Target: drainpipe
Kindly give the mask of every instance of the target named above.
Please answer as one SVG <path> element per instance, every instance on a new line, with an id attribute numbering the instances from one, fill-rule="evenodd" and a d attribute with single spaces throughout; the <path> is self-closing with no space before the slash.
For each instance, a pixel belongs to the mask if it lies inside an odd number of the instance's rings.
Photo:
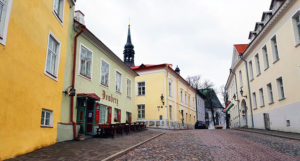
<path id="1" fill-rule="evenodd" d="M 73 62 L 72 79 L 72 86 L 71 84 L 72 89 L 74 89 L 75 83 L 75 73 L 76 61 L 77 45 L 77 39 L 78 37 L 85 29 L 86 28 L 85 25 L 81 25 L 81 29 L 80 30 L 76 35 L 74 39 L 74 55 Z M 70 107 L 70 120 L 73 126 L 73 136 L 75 140 L 77 138 L 76 133 L 76 125 L 77 125 L 75 121 L 73 119 L 73 108 L 74 100 L 74 96 L 71 96 Z"/>
<path id="2" fill-rule="evenodd" d="M 240 102 L 238 96 L 237 83 L 235 71 L 234 73 L 232 69 L 230 69 L 230 73 L 232 73 L 234 75 L 235 79 L 235 81 L 236 93 L 238 105 L 238 109 L 239 121 L 239 128 L 240 126 L 240 113 L 239 104 Z"/>
<path id="3" fill-rule="evenodd" d="M 252 128 L 254 128 L 253 112 L 252 105 L 251 95 L 250 84 L 248 70 L 248 66 L 247 61 L 242 57 L 244 56 L 240 55 L 241 60 L 243 60 L 245 64 L 246 68 L 247 79 L 249 98 L 250 106 L 251 116 Z"/>

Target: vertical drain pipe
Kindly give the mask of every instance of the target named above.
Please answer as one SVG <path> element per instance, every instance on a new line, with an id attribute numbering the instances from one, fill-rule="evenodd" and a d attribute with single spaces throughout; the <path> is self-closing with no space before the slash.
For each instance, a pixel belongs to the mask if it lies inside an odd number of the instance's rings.
<path id="1" fill-rule="evenodd" d="M 75 73 L 76 61 L 77 45 L 77 39 L 80 34 L 86 29 L 85 25 L 79 24 L 81 25 L 81 29 L 80 30 L 76 35 L 74 39 L 74 54 L 73 61 L 72 78 L 72 89 L 74 89 L 75 83 Z M 73 136 L 75 140 L 77 138 L 76 131 L 76 125 L 77 125 L 75 121 L 73 119 L 73 110 L 74 100 L 74 96 L 71 96 L 70 107 L 70 120 L 73 126 Z M 76 21 L 75 22 L 76 24 Z"/>

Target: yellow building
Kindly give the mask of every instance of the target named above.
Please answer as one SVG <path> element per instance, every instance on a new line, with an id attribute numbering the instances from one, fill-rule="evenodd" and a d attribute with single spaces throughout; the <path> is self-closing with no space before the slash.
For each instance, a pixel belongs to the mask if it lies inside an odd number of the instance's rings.
<path id="1" fill-rule="evenodd" d="M 57 123 L 60 118 L 63 78 L 67 46 L 67 37 L 69 30 L 69 22 L 73 17 L 74 1 L 70 0 L 28 0 L 24 1 L 10 0 L 0 0 L 0 73 L 1 77 L 0 82 L 0 151 L 0 160 L 11 158 L 15 156 L 29 152 L 42 147 L 56 143 L 57 133 Z"/>
<path id="2" fill-rule="evenodd" d="M 300 122 L 299 118 L 300 110 L 299 84 L 300 80 L 300 46 L 300 0 L 272 0 L 269 11 L 263 12 L 261 22 L 256 23 L 254 31 L 251 31 L 249 35 L 250 43 L 241 49 L 241 45 L 235 45 L 232 62 L 231 71 L 226 86 L 229 100 L 236 106 L 230 109 L 231 121 L 231 127 L 247 126 L 253 128 L 277 130 L 283 131 L 300 133 Z"/>
<path id="3" fill-rule="evenodd" d="M 140 75 L 135 78 L 136 88 L 136 94 L 135 99 L 137 119 L 139 121 L 145 121 L 148 127 L 160 128 L 173 129 L 180 129 L 193 128 L 196 121 L 196 102 L 195 98 L 196 94 L 196 90 L 192 87 L 180 76 L 179 71 L 180 73 L 179 67 L 174 71 L 169 64 L 151 65 L 146 65 L 142 64 L 141 66 L 130 67 Z"/>

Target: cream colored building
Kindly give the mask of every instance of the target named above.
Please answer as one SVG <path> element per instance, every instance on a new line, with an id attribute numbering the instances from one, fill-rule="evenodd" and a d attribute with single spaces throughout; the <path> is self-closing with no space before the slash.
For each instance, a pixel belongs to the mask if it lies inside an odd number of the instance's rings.
<path id="1" fill-rule="evenodd" d="M 300 97 L 299 93 L 300 88 L 299 84 L 300 80 L 300 25 L 299 21 L 300 17 L 300 0 L 272 0 L 270 7 L 270 11 L 263 12 L 261 22 L 256 23 L 254 31 L 250 32 L 249 37 L 250 41 L 249 45 L 235 45 L 233 54 L 231 70 L 226 86 L 228 96 L 228 100 L 234 103 L 234 107 L 230 109 L 231 121 L 231 127 L 247 126 L 253 128 L 277 130 L 291 132 L 300 132 Z"/>
<path id="2" fill-rule="evenodd" d="M 180 76 L 179 71 L 175 72 L 169 64 L 151 65 L 145 65 L 141 65 L 136 67 L 130 67 L 140 75 L 135 78 L 136 88 L 136 94 L 135 99 L 137 119 L 141 121 L 145 121 L 148 127 L 162 128 L 171 129 L 177 129 L 194 128 L 194 125 L 197 119 L 196 116 L 196 90 L 193 88 Z"/>

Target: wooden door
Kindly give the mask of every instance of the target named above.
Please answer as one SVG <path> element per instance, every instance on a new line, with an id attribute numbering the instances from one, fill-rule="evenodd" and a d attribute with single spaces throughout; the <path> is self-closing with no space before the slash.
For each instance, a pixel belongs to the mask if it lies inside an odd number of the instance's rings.
<path id="1" fill-rule="evenodd" d="M 269 113 L 264 113 L 263 116 L 264 116 L 264 120 L 265 128 L 266 130 L 270 130 L 270 122 Z"/>

